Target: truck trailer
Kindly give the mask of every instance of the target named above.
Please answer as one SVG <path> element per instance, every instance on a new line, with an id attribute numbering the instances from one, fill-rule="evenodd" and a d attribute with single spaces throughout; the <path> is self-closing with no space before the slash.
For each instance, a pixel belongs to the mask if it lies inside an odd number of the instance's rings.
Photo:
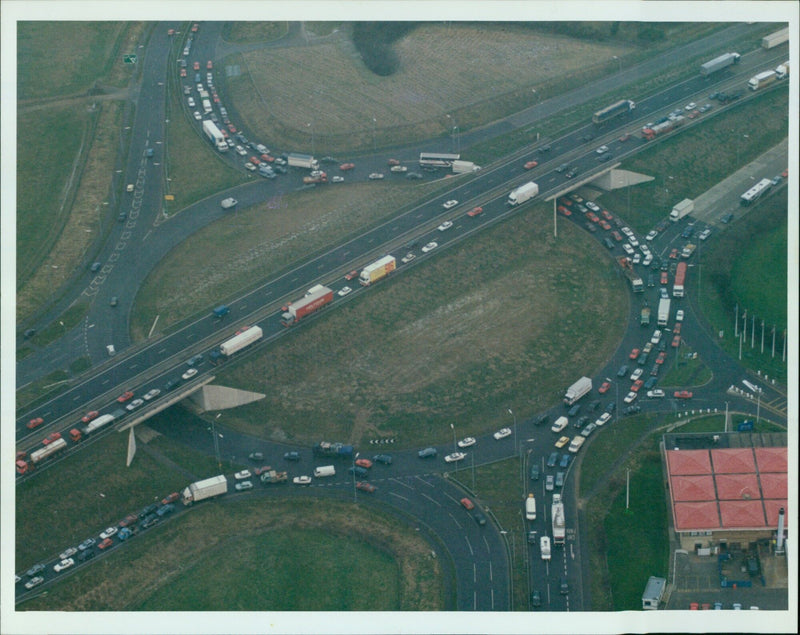
<path id="1" fill-rule="evenodd" d="M 302 298 L 283 307 L 282 312 L 281 323 L 286 327 L 290 326 L 306 316 L 322 308 L 333 300 L 333 291 L 330 289 L 321 285 L 311 288 Z"/>
<path id="2" fill-rule="evenodd" d="M 673 297 L 679 298 L 680 297 L 684 297 L 684 287 L 687 270 L 687 262 L 681 262 L 677 265 L 673 287 Z"/>
<path id="3" fill-rule="evenodd" d="M 703 76 L 707 76 L 734 64 L 737 64 L 740 60 L 740 55 L 734 52 L 732 53 L 726 53 L 701 65 L 700 70 L 700 74 Z"/>
<path id="4" fill-rule="evenodd" d="M 551 510 L 553 537 L 553 544 L 559 544 L 563 545 L 565 542 L 565 535 L 566 531 L 565 526 L 565 518 L 563 502 L 562 502 L 560 494 L 553 494 Z"/>
<path id="5" fill-rule="evenodd" d="M 788 27 L 761 38 L 761 47 L 764 49 L 770 49 L 775 47 L 788 41 L 789 37 L 789 30 Z"/>
<path id="6" fill-rule="evenodd" d="M 396 258 L 390 255 L 387 255 L 368 265 L 362 270 L 359 277 L 359 281 L 362 286 L 367 286 L 385 277 L 396 269 Z"/>
<path id="7" fill-rule="evenodd" d="M 93 433 L 111 423 L 115 420 L 115 416 L 112 414 L 105 414 L 98 417 L 93 420 L 81 430 L 83 435 L 88 435 Z"/>
<path id="8" fill-rule="evenodd" d="M 667 298 L 663 298 L 659 300 L 658 313 L 658 319 L 657 323 L 659 327 L 663 327 L 667 326 L 669 320 L 671 300 Z"/>
<path id="9" fill-rule="evenodd" d="M 536 519 L 536 503 L 535 498 L 533 493 L 529 493 L 527 498 L 525 502 L 525 509 L 526 519 L 531 521 Z"/>
<path id="10" fill-rule="evenodd" d="M 757 74 L 748 81 L 748 88 L 753 91 L 758 90 L 776 81 L 777 76 L 774 70 L 769 70 Z"/>
<path id="11" fill-rule="evenodd" d="M 507 204 L 514 206 L 522 204 L 536 196 L 539 191 L 538 185 L 534 182 L 531 181 L 520 186 L 511 191 L 507 200 Z"/>
<path id="12" fill-rule="evenodd" d="M 197 502 L 227 493 L 228 489 L 227 478 L 223 475 L 219 475 L 204 480 L 192 483 L 183 490 L 182 497 L 183 504 L 187 506 Z"/>
<path id="13" fill-rule="evenodd" d="M 571 406 L 584 396 L 590 392 L 592 388 L 592 380 L 586 376 L 582 377 L 567 389 L 564 400 L 565 405 Z"/>
<path id="14" fill-rule="evenodd" d="M 594 124 L 601 124 L 611 119 L 628 113 L 635 109 L 635 102 L 626 99 L 617 102 L 603 109 L 594 113 L 592 120 Z"/>
<path id="15" fill-rule="evenodd" d="M 212 121 L 208 120 L 203 120 L 203 130 L 208 139 L 215 145 L 216 149 L 220 152 L 227 152 L 228 146 L 222 133 Z"/>
<path id="16" fill-rule="evenodd" d="M 673 119 L 648 127 L 643 128 L 642 133 L 643 137 L 648 141 L 652 140 L 658 136 L 665 134 L 681 126 L 685 121 L 685 117 L 679 115 Z"/>
<path id="17" fill-rule="evenodd" d="M 693 200 L 688 198 L 682 200 L 674 206 L 669 215 L 669 221 L 676 222 L 692 212 L 694 208 Z"/>
<path id="18" fill-rule="evenodd" d="M 455 160 L 452 164 L 452 172 L 456 174 L 468 173 L 480 171 L 481 167 L 470 161 Z"/>
<path id="19" fill-rule="evenodd" d="M 219 345 L 219 353 L 225 357 L 229 357 L 259 340 L 263 337 L 263 330 L 258 326 L 250 326 L 250 327 Z"/>
<path id="20" fill-rule="evenodd" d="M 311 155 L 295 153 L 289 153 L 287 156 L 287 162 L 290 167 L 297 167 L 315 170 L 319 169 L 319 162 Z"/>
<path id="21" fill-rule="evenodd" d="M 624 274 L 629 281 L 633 292 L 636 293 L 643 292 L 644 288 L 644 284 L 642 279 L 638 273 L 633 269 L 633 265 L 631 259 L 623 256 L 618 261 L 622 269 Z"/>

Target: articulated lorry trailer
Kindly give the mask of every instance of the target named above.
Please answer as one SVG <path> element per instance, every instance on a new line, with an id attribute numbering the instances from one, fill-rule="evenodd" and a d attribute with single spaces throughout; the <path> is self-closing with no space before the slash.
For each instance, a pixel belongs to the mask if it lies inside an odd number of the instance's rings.
<path id="1" fill-rule="evenodd" d="M 317 285 L 311 289 L 300 299 L 294 302 L 286 304 L 282 309 L 281 323 L 287 327 L 292 325 L 304 317 L 322 308 L 333 300 L 333 291 L 330 289 L 321 285 Z"/>
<path id="2" fill-rule="evenodd" d="M 208 139 L 215 145 L 216 149 L 220 152 L 227 152 L 228 146 L 224 137 L 221 132 L 213 122 L 209 120 L 203 120 L 203 130 Z"/>
<path id="3" fill-rule="evenodd" d="M 565 526 L 565 520 L 564 507 L 560 494 L 553 494 L 551 510 L 553 537 L 553 544 L 557 545 L 565 543 L 565 535 L 566 531 Z"/>
<path id="4" fill-rule="evenodd" d="M 522 204 L 535 197 L 539 191 L 538 185 L 532 181 L 514 189 L 509 195 L 507 202 L 508 205 L 514 206 Z"/>
<path id="5" fill-rule="evenodd" d="M 287 162 L 289 166 L 304 168 L 315 170 L 319 169 L 319 162 L 311 155 L 295 153 L 289 153 L 287 156 Z"/>
<path id="6" fill-rule="evenodd" d="M 471 161 L 454 160 L 452 164 L 452 172 L 456 174 L 476 172 L 482 168 Z"/>
<path id="7" fill-rule="evenodd" d="M 757 74 L 748 81 L 748 87 L 750 90 L 755 91 L 765 87 L 777 80 L 777 73 L 773 70 L 769 70 Z"/>
<path id="8" fill-rule="evenodd" d="M 593 124 L 600 124 L 619 116 L 629 113 L 635 109 L 635 102 L 626 99 L 617 102 L 595 113 L 592 118 Z"/>
<path id="9" fill-rule="evenodd" d="M 570 406 L 576 402 L 591 391 L 592 387 L 592 382 L 590 378 L 584 376 L 582 377 L 567 389 L 564 400 L 565 405 Z"/>
<path id="10" fill-rule="evenodd" d="M 219 351 L 222 355 L 229 357 L 259 340 L 263 337 L 263 330 L 258 326 L 251 326 L 232 338 L 220 344 Z"/>
<path id="11" fill-rule="evenodd" d="M 197 502 L 218 496 L 227 493 L 228 489 L 227 478 L 223 475 L 219 475 L 204 480 L 192 483 L 183 490 L 182 497 L 183 504 L 187 506 Z"/>
<path id="12" fill-rule="evenodd" d="M 659 301 L 658 312 L 658 319 L 657 323 L 659 327 L 663 327 L 667 326 L 669 319 L 670 312 L 671 300 L 667 298 L 663 298 Z"/>
<path id="13" fill-rule="evenodd" d="M 359 281 L 362 286 L 367 286 L 385 277 L 396 269 L 396 258 L 390 255 L 387 255 L 368 265 L 362 270 L 359 276 Z"/>
<path id="14" fill-rule="evenodd" d="M 740 60 L 740 54 L 733 52 L 731 53 L 726 53 L 701 65 L 700 70 L 700 74 L 703 76 L 707 76 L 713 73 L 738 63 Z"/>

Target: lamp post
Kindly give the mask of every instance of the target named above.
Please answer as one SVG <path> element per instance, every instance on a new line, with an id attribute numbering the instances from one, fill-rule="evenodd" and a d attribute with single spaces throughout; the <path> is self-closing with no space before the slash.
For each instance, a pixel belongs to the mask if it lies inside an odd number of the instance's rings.
<path id="1" fill-rule="evenodd" d="M 358 458 L 360 453 L 356 452 L 353 457 L 353 465 L 352 463 L 353 471 L 353 489 L 354 503 L 358 502 L 357 501 L 356 475 L 355 464 L 356 459 Z"/>
<path id="2" fill-rule="evenodd" d="M 728 402 L 726 401 L 725 403 L 726 407 L 725 411 L 724 432 L 728 433 Z"/>
<path id="3" fill-rule="evenodd" d="M 456 452 L 457 451 L 456 446 L 456 437 L 453 423 L 450 424 L 451 429 L 453 432 L 453 442 L 454 452 Z"/>
<path id="4" fill-rule="evenodd" d="M 312 156 L 315 152 L 314 133 L 313 120 L 312 122 L 307 124 L 307 127 L 309 127 L 311 131 L 311 135 L 312 147 L 311 152 Z"/>
<path id="5" fill-rule="evenodd" d="M 511 408 L 507 408 L 507 412 L 512 415 L 513 419 L 514 431 L 514 453 L 517 454 L 518 452 L 517 428 L 516 416 Z"/>
<path id="6" fill-rule="evenodd" d="M 612 55 L 612 59 L 617 60 L 618 64 L 618 72 L 621 72 L 621 60 L 618 56 L 614 55 L 613 57 Z"/>
<path id="7" fill-rule="evenodd" d="M 373 151 L 376 152 L 376 119 L 374 116 L 372 119 L 373 126 L 372 128 L 373 134 Z"/>

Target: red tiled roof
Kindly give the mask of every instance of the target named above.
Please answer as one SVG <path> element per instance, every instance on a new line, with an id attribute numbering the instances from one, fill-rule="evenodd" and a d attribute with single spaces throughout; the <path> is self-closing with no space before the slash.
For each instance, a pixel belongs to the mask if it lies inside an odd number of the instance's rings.
<path id="1" fill-rule="evenodd" d="M 715 530 L 721 528 L 716 501 L 707 501 L 705 502 L 677 502 L 673 504 L 674 519 L 674 523 L 676 531 L 704 530 Z"/>
<path id="2" fill-rule="evenodd" d="M 759 499 L 762 497 L 757 478 L 755 473 L 748 474 L 715 474 L 714 479 L 716 483 L 716 497 L 720 500 L 746 500 Z"/>
<path id="3" fill-rule="evenodd" d="M 710 475 L 697 475 L 695 476 L 673 476 L 671 480 L 671 488 L 673 500 L 682 502 L 695 501 L 707 501 L 716 499 L 713 477 Z"/>
<path id="4" fill-rule="evenodd" d="M 713 466 L 713 470 L 716 474 L 727 473 L 751 473 L 755 471 L 755 465 L 752 448 L 730 448 L 728 449 L 712 449 L 710 452 Z"/>
<path id="5" fill-rule="evenodd" d="M 788 461 L 787 448 L 783 447 L 762 447 L 754 449 L 759 472 L 763 473 L 768 472 L 782 472 L 786 473 L 788 470 Z"/>
<path id="6" fill-rule="evenodd" d="M 669 450 L 667 453 L 667 458 L 669 473 L 673 475 L 685 475 L 708 474 L 712 473 L 708 450 Z"/>
<path id="7" fill-rule="evenodd" d="M 726 528 L 749 529 L 758 529 L 766 526 L 763 505 L 761 500 L 740 500 L 738 501 L 719 501 L 720 516 L 722 521 L 722 526 Z"/>
<path id="8" fill-rule="evenodd" d="M 788 474 L 784 473 L 772 473 L 768 472 L 759 474 L 763 498 L 768 499 L 786 499 L 788 496 Z"/>

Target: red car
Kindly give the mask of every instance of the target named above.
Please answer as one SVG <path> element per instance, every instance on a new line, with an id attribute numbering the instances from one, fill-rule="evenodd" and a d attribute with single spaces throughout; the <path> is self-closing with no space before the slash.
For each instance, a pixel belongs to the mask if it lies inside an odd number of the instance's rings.
<path id="1" fill-rule="evenodd" d="M 130 391 L 126 391 L 116 399 L 119 403 L 123 403 L 129 400 L 134 396 L 134 392 Z"/>
<path id="2" fill-rule="evenodd" d="M 624 133 L 619 139 L 619 141 L 624 143 L 625 142 L 630 139 L 631 135 L 628 133 Z"/>
<path id="3" fill-rule="evenodd" d="M 180 68 L 180 72 L 179 73 L 180 77 L 187 77 L 187 72 L 185 68 Z"/>
<path id="4" fill-rule="evenodd" d="M 675 391 L 674 394 L 674 398 L 684 399 L 688 399 L 692 398 L 693 394 L 691 391 L 683 390 L 679 390 L 681 391 Z"/>
<path id="5" fill-rule="evenodd" d="M 175 501 L 179 498 L 179 493 L 177 492 L 173 492 L 161 501 L 162 505 L 165 505 L 171 503 Z"/>
<path id="6" fill-rule="evenodd" d="M 369 469 L 373 465 L 371 460 L 364 458 L 360 458 L 355 460 L 355 465 L 361 467 Z"/>
<path id="7" fill-rule="evenodd" d="M 638 348 L 634 348 L 629 355 L 629 359 L 633 360 L 637 359 L 640 353 L 640 349 Z"/>
<path id="8" fill-rule="evenodd" d="M 253 156 L 249 158 L 249 160 L 250 162 L 257 166 L 261 163 L 260 159 L 254 156 Z"/>
<path id="9" fill-rule="evenodd" d="M 598 389 L 599 394 L 603 394 L 609 390 L 611 383 L 608 381 L 604 381 Z"/>
<path id="10" fill-rule="evenodd" d="M 355 168 L 355 165 L 352 163 L 344 163 L 339 166 L 340 171 L 347 171 L 351 170 Z"/>
<path id="11" fill-rule="evenodd" d="M 30 429 L 34 429 L 44 423 L 44 419 L 40 417 L 32 419 L 27 423 L 27 428 Z"/>
<path id="12" fill-rule="evenodd" d="M 665 360 L 666 356 L 666 351 L 661 351 L 663 352 L 660 352 L 656 360 L 655 361 L 656 364 L 663 364 Z"/>
<path id="13" fill-rule="evenodd" d="M 269 471 L 272 470 L 271 466 L 265 465 L 266 466 L 256 467 L 254 470 L 254 474 L 257 476 L 261 475 L 261 474 Z"/>
<path id="14" fill-rule="evenodd" d="M 199 71 L 200 69 L 200 65 L 199 61 L 195 61 L 193 64 L 193 70 L 195 71 Z"/>
<path id="15" fill-rule="evenodd" d="M 113 542 L 112 538 L 108 537 L 109 538 L 106 538 L 98 544 L 98 549 L 103 550 L 109 547 L 113 544 Z"/>
<path id="16" fill-rule="evenodd" d="M 191 32 L 195 33 L 196 32 L 198 31 L 199 25 L 196 23 L 194 23 L 191 28 Z"/>
<path id="17" fill-rule="evenodd" d="M 96 418 L 99 414 L 99 412 L 97 411 L 90 411 L 85 414 L 82 418 L 82 422 L 87 423 L 91 421 Z"/>
<path id="18" fill-rule="evenodd" d="M 400 165 L 400 161 L 396 159 L 389 159 L 388 161 L 388 165 L 391 166 L 395 166 Z"/>
<path id="19" fill-rule="evenodd" d="M 682 328 L 682 324 L 678 321 L 673 328 L 673 334 L 676 335 L 680 334 Z"/>
<path id="20" fill-rule="evenodd" d="M 568 207 L 572 206 L 573 202 L 572 200 L 566 197 L 562 197 L 558 199 L 558 204 Z"/>
<path id="21" fill-rule="evenodd" d="M 611 229 L 611 225 L 605 220 L 601 219 L 598 224 L 605 230 L 609 230 Z"/>
<path id="22" fill-rule="evenodd" d="M 609 212 L 607 210 L 603 209 L 601 213 L 601 214 L 605 219 L 609 221 L 613 220 L 613 215 Z"/>
<path id="23" fill-rule="evenodd" d="M 598 223 L 600 219 L 599 218 L 596 214 L 592 212 L 587 212 L 586 216 L 591 222 Z"/>
<path id="24" fill-rule="evenodd" d="M 43 440 L 43 444 L 46 445 L 50 444 L 52 442 L 62 438 L 60 433 L 58 432 L 54 432 L 49 435 Z"/>
<path id="25" fill-rule="evenodd" d="M 620 242 L 623 240 L 622 235 L 616 230 L 611 233 L 612 239 L 613 237 L 615 241 Z"/>
<path id="26" fill-rule="evenodd" d="M 641 387 L 644 383 L 644 381 L 640 379 L 637 379 L 633 384 L 630 389 L 631 392 L 638 392 Z"/>
<path id="27" fill-rule="evenodd" d="M 354 270 L 345 275 L 345 280 L 352 280 L 358 277 L 360 275 L 359 274 L 358 270 Z"/>
<path id="28" fill-rule="evenodd" d="M 677 248 L 673 248 L 670 253 L 669 256 L 670 259 L 677 259 L 678 255 L 678 250 Z"/>
<path id="29" fill-rule="evenodd" d="M 135 514 L 130 514 L 118 523 L 118 527 L 121 528 L 135 524 L 139 517 Z"/>
<path id="30" fill-rule="evenodd" d="M 675 335 L 677 336 L 674 336 L 672 341 L 671 346 L 675 348 L 679 347 L 681 342 L 681 338 L 680 335 Z"/>
<path id="31" fill-rule="evenodd" d="M 231 134 L 236 134 L 237 130 L 233 124 L 228 124 L 227 127 Z"/>
<path id="32" fill-rule="evenodd" d="M 466 498 L 462 498 L 460 502 L 465 509 L 470 510 L 474 509 L 474 505 L 472 501 L 468 498 L 464 497 Z"/>
<path id="33" fill-rule="evenodd" d="M 355 484 L 357 489 L 371 493 L 375 492 L 377 488 L 369 482 L 363 481 L 359 481 Z"/>
<path id="34" fill-rule="evenodd" d="M 571 210 L 561 205 L 560 204 L 557 208 L 558 212 L 559 212 L 566 216 L 571 216 L 572 214 Z"/>
<path id="35" fill-rule="evenodd" d="M 211 60 L 208 60 L 206 66 L 207 69 L 209 70 L 213 69 L 213 65 Z"/>
<path id="36" fill-rule="evenodd" d="M 262 160 L 271 163 L 275 161 L 275 158 L 268 154 L 263 154 L 261 155 L 260 155 Z"/>
<path id="37" fill-rule="evenodd" d="M 661 272 L 660 282 L 663 286 L 664 285 L 668 284 L 668 274 L 665 270 Z"/>
<path id="38" fill-rule="evenodd" d="M 538 161 L 532 160 L 533 161 L 529 161 L 524 164 L 524 169 L 528 170 L 531 169 L 536 168 L 534 167 L 538 166 Z"/>
<path id="39" fill-rule="evenodd" d="M 482 207 L 477 206 L 468 212 L 467 211 L 467 215 L 471 217 L 474 217 L 482 213 L 483 211 Z"/>

